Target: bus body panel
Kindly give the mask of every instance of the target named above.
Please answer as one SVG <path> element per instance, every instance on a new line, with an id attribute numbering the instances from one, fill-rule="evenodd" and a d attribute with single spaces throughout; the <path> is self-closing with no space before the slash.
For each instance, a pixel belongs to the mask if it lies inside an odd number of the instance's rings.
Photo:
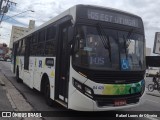
<path id="1" fill-rule="evenodd" d="M 22 80 L 24 77 L 24 57 L 22 56 L 17 56 L 16 59 L 16 66 L 18 66 L 19 70 L 19 76 Z"/>
<path id="2" fill-rule="evenodd" d="M 70 95 L 69 99 L 68 108 L 70 109 L 82 111 L 93 111 L 94 109 L 94 101 L 93 101 L 89 98 L 87 97 L 83 94 L 77 90 L 76 90 Z"/>
<path id="3" fill-rule="evenodd" d="M 17 56 L 16 59 L 16 66 L 20 67 L 19 68 L 19 78 L 22 79 L 25 84 L 31 88 L 34 88 L 38 90 L 39 92 L 41 89 L 41 83 L 43 75 L 46 74 L 48 77 L 50 83 L 51 93 L 51 97 L 54 101 L 54 93 L 55 77 L 55 65 L 51 67 L 52 66 L 46 66 L 45 64 L 45 60 L 46 58 L 50 58 L 54 59 L 54 63 L 55 61 L 55 57 L 30 57 L 29 70 L 24 70 L 24 57 L 20 56 Z"/>
<path id="4" fill-rule="evenodd" d="M 82 83 L 83 84 L 91 88 L 91 89 L 95 88 L 94 90 L 94 94 L 101 95 L 101 96 L 108 95 L 113 95 L 117 93 L 115 92 L 116 93 L 111 92 L 115 90 L 112 85 L 113 84 L 102 84 L 96 83 L 86 78 L 80 73 L 79 73 L 73 69 L 72 64 L 70 64 L 70 71 L 69 92 L 68 108 L 71 109 L 82 111 L 100 111 L 113 110 L 127 108 L 131 107 L 135 107 L 143 102 L 142 100 L 145 93 L 142 95 L 138 102 L 124 105 L 125 106 L 113 106 L 115 105 L 109 106 L 98 106 L 97 101 L 94 100 L 90 98 L 83 93 L 78 90 L 77 89 L 73 84 L 73 79 L 75 79 Z M 122 87 L 120 86 L 116 88 L 122 89 L 123 92 L 121 94 L 126 95 L 126 91 L 124 90 L 125 88 L 125 84 L 123 84 Z M 126 87 L 135 87 L 135 84 L 137 84 L 142 85 L 143 88 L 145 86 L 141 83 L 143 80 L 137 83 L 134 83 Z M 107 89 L 109 91 L 106 91 L 106 85 L 109 85 L 110 87 L 111 88 Z M 128 94 L 131 95 L 137 93 L 135 92 L 136 93 L 133 92 L 132 94 Z M 119 95 L 121 93 L 117 94 Z M 137 91 L 140 92 L 142 91 Z M 128 88 L 127 90 L 129 90 Z"/>
<path id="5" fill-rule="evenodd" d="M 138 93 L 140 93 L 142 88 L 140 87 L 145 87 L 142 84 L 142 82 L 143 80 L 140 81 L 135 83 L 123 84 L 102 84 L 94 82 L 88 79 L 85 83 L 85 85 L 93 89 L 94 94 L 99 95 L 128 95 L 126 94 L 130 95 Z"/>
<path id="6" fill-rule="evenodd" d="M 86 18 L 78 15 L 82 15 L 82 12 L 81 12 L 82 8 L 88 9 L 88 8 L 93 10 L 94 6 L 97 10 L 101 11 L 105 10 L 104 8 L 99 7 L 95 6 L 81 5 L 77 5 L 67 10 L 51 20 L 32 31 L 29 31 L 26 35 L 19 38 L 19 41 L 26 37 L 25 39 L 32 34 L 36 34 L 38 37 L 39 33 L 38 32 L 45 29 L 45 40 L 44 40 L 46 43 L 47 29 L 47 28 L 51 27 L 53 24 L 57 27 L 56 28 L 55 40 L 57 43 L 53 46 L 57 48 L 56 50 L 56 54 L 51 57 L 46 57 L 44 54 L 44 57 L 40 56 L 33 56 L 29 55 L 29 66 L 28 70 L 24 70 L 24 56 L 16 56 L 16 69 L 18 66 L 19 72 L 19 76 L 23 81 L 23 82 L 31 88 L 34 88 L 41 92 L 41 87 L 42 81 L 44 76 L 47 76 L 48 79 L 50 84 L 50 98 L 53 100 L 57 99 L 63 101 L 69 109 L 71 109 L 83 111 L 102 111 L 118 109 L 130 107 L 132 107 L 141 103 L 142 96 L 139 102 L 131 104 L 127 104 L 123 106 L 98 106 L 97 101 L 92 98 L 92 96 L 87 96 L 84 92 L 77 89 L 76 82 L 77 82 L 87 87 L 91 90 L 91 93 L 93 90 L 94 95 L 99 95 L 103 96 L 112 95 L 126 95 L 126 92 L 122 90 L 122 92 L 121 93 L 113 92 L 115 90 L 113 86 L 114 86 L 118 89 L 126 89 L 139 86 L 138 91 L 139 93 L 141 88 L 142 90 L 142 81 L 140 82 L 127 85 L 115 85 L 114 83 L 110 84 L 97 83 L 91 79 L 88 79 L 86 75 L 84 74 L 79 70 L 75 70 L 73 67 L 72 54 L 66 54 L 70 56 L 70 64 L 69 73 L 67 73 L 69 77 L 69 81 L 68 79 L 64 79 L 64 80 L 68 80 L 69 83 L 67 83 L 68 87 L 68 95 L 66 98 L 62 96 L 60 94 L 58 95 L 62 98 L 57 98 L 57 89 L 62 89 L 61 83 L 57 87 L 56 81 L 60 80 L 63 76 L 59 76 L 56 74 L 56 80 L 55 77 L 55 73 L 57 72 L 59 75 L 61 71 L 56 70 L 56 65 L 59 62 L 57 57 L 61 55 L 58 55 L 61 53 L 59 48 L 62 43 L 62 41 L 59 32 L 59 26 L 61 30 L 61 28 L 64 23 L 68 20 L 72 21 L 72 25 L 69 24 L 68 27 L 74 26 L 77 24 L 82 23 L 87 25 L 88 24 L 91 26 L 95 26 L 98 22 L 101 23 L 105 24 L 107 26 L 111 26 L 113 30 L 114 29 L 116 25 L 120 28 L 116 28 L 121 30 L 123 29 L 127 31 L 134 28 L 134 29 L 141 31 L 140 34 L 144 34 L 143 28 L 135 28 L 133 26 L 129 26 L 123 24 L 119 24 L 108 22 L 102 21 L 98 21 L 98 19 L 95 19 L 96 15 L 93 19 Z M 47 65 L 47 59 L 53 59 L 53 65 Z M 124 12 L 124 14 L 130 16 L 138 18 L 142 19 L 140 17 L 127 13 Z M 117 12 L 123 16 L 123 11 L 113 10 L 113 12 Z M 112 9 L 107 8 L 105 9 L 111 12 L 112 12 Z M 99 12 L 102 17 L 103 13 Z M 76 12 L 80 10 L 81 13 Z M 63 98 L 67 99 L 66 100 L 62 100 Z M 60 66 L 62 65 L 57 65 L 58 66 L 62 67 Z M 138 93 L 136 92 L 131 92 L 134 93 Z M 37 37 L 37 41 L 39 41 L 38 39 Z M 58 40 L 61 42 L 57 42 Z M 74 46 L 73 44 L 70 46 Z M 39 42 L 36 43 L 39 44 Z M 70 45 L 70 43 L 67 44 Z M 107 91 L 110 90 L 110 92 Z M 87 10 L 86 13 L 88 12 Z M 107 19 L 102 19 L 105 20 Z M 56 62 L 57 59 L 57 63 Z"/>
<path id="7" fill-rule="evenodd" d="M 70 102 L 69 100 L 68 108 L 71 109 L 81 111 L 102 111 L 113 110 L 122 109 L 126 108 L 135 107 L 143 103 L 142 99 L 144 98 L 140 99 L 141 100 L 137 103 L 124 106 L 117 106 L 119 107 L 112 106 L 108 106 L 98 107 L 96 102 L 86 96 L 80 92 L 76 90 L 70 97 Z"/>
<path id="8" fill-rule="evenodd" d="M 70 56 L 70 72 L 69 85 L 69 89 L 70 87 L 69 91 L 69 95 L 71 95 L 76 89 L 77 88 L 73 87 L 73 79 L 75 79 L 81 82 L 81 83 L 85 83 L 87 80 L 87 78 L 86 78 L 79 73 L 78 73 L 73 69 L 72 64 L 72 59 Z"/>
<path id="9" fill-rule="evenodd" d="M 34 68 L 33 66 L 34 69 L 33 74 L 33 87 L 39 91 L 41 90 L 41 86 L 44 73 L 46 75 L 47 75 L 50 85 L 51 91 L 50 95 L 51 93 L 51 98 L 54 99 L 54 92 L 55 76 L 55 65 L 53 66 L 47 66 L 45 63 L 46 58 L 49 58 L 54 59 L 54 63 L 55 61 L 55 57 L 31 57 L 32 60 L 34 65 L 33 64 Z"/>
<path id="10" fill-rule="evenodd" d="M 31 83 L 32 81 L 30 72 L 26 70 L 24 70 L 23 82 L 28 86 L 31 88 Z"/>

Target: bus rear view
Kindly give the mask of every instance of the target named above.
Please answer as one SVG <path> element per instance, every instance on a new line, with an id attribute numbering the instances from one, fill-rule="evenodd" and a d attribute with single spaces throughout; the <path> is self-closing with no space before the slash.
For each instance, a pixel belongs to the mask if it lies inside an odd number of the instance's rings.
<path id="1" fill-rule="evenodd" d="M 77 9 L 75 31 L 73 56 L 72 57 L 72 67 L 70 67 L 71 71 L 72 81 L 70 85 L 73 84 L 73 88 L 69 90 L 71 100 L 69 106 L 77 110 L 91 110 L 95 111 L 100 110 L 114 109 L 134 106 L 140 102 L 140 99 L 144 92 L 145 83 L 144 79 L 145 71 L 145 44 L 143 23 L 140 17 L 124 12 L 106 8 L 102 8 L 90 6 L 78 6 Z"/>

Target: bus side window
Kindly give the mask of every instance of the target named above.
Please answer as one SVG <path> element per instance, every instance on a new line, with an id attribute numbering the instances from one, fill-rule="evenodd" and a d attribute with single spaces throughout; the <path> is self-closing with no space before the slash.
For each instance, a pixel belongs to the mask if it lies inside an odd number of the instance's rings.
<path id="1" fill-rule="evenodd" d="M 46 36 L 45 51 L 45 56 L 55 56 L 56 54 L 56 47 L 55 49 L 56 45 L 55 47 L 56 39 L 55 40 L 56 36 L 56 27 L 53 25 L 52 25 L 48 27 L 46 32 Z"/>
<path id="2" fill-rule="evenodd" d="M 32 38 L 32 42 L 33 44 L 37 43 L 37 34 L 35 33 L 33 33 Z"/>
<path id="3" fill-rule="evenodd" d="M 44 54 L 45 40 L 45 28 L 41 30 L 38 32 L 38 43 L 37 47 L 38 49 L 37 50 L 39 51 L 36 51 L 38 56 L 42 56 L 46 55 Z"/>
<path id="4" fill-rule="evenodd" d="M 37 54 L 40 56 L 44 56 L 44 50 L 45 44 L 43 43 L 38 43 L 37 47 L 38 49 Z"/>
<path id="5" fill-rule="evenodd" d="M 46 37 L 46 41 L 50 40 L 55 38 L 56 30 L 56 28 L 53 24 L 51 27 L 50 25 L 47 29 Z"/>
<path id="6" fill-rule="evenodd" d="M 22 50 L 21 50 L 21 55 L 24 55 L 24 52 L 25 52 L 25 39 L 22 40 L 21 42 L 22 42 Z M 23 42 L 22 41 L 23 41 Z"/>
<path id="7" fill-rule="evenodd" d="M 35 33 L 33 33 L 31 38 L 30 41 L 31 41 L 30 44 L 31 42 L 30 47 L 30 55 L 35 56 L 37 52 L 36 53 L 37 47 L 37 34 Z"/>
<path id="8" fill-rule="evenodd" d="M 56 54 L 56 47 L 55 49 L 56 46 L 55 45 L 56 41 L 54 40 L 49 40 L 51 41 L 46 41 L 45 48 L 45 55 L 48 56 L 55 56 Z"/>
<path id="9" fill-rule="evenodd" d="M 30 55 L 32 56 L 36 56 L 37 55 L 38 47 L 37 49 L 38 44 L 31 44 L 30 48 L 31 52 Z"/>
<path id="10" fill-rule="evenodd" d="M 18 45 L 17 51 L 17 55 L 20 55 L 21 49 L 21 41 L 18 41 L 17 45 Z"/>
<path id="11" fill-rule="evenodd" d="M 38 42 L 44 42 L 45 40 L 45 29 L 43 29 L 39 31 L 38 34 Z"/>

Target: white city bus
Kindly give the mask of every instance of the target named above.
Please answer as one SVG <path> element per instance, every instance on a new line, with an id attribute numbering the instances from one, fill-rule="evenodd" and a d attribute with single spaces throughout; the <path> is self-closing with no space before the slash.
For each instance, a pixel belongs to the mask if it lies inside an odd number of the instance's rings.
<path id="1" fill-rule="evenodd" d="M 31 88 L 35 89 L 44 93 L 45 98 L 48 105 L 52 105 L 53 101 L 59 103 L 69 109 L 84 111 L 102 111 L 121 108 L 131 107 L 139 104 L 143 95 L 145 83 L 144 81 L 145 69 L 145 46 L 144 29 L 142 19 L 135 15 L 122 11 L 109 8 L 100 7 L 88 5 L 77 5 L 70 8 L 54 18 L 37 28 L 29 32 L 14 43 L 13 48 L 13 55 L 12 59 L 13 71 L 16 75 L 17 83 L 22 81 Z"/>

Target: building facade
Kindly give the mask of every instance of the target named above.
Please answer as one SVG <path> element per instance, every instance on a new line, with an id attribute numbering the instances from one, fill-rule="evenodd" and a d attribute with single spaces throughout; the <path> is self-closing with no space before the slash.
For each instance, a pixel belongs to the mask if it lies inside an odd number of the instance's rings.
<path id="1" fill-rule="evenodd" d="M 0 45 L 0 58 L 3 58 L 4 59 L 9 50 L 9 47 L 8 49 L 7 44 L 3 43 L 1 44 Z"/>
<path id="2" fill-rule="evenodd" d="M 11 36 L 10 41 L 9 48 L 12 49 L 13 47 L 13 42 L 15 42 L 18 38 L 22 36 L 29 31 L 35 28 L 35 21 L 34 20 L 30 20 L 29 25 L 29 26 L 27 29 L 26 27 L 12 26 Z"/>

